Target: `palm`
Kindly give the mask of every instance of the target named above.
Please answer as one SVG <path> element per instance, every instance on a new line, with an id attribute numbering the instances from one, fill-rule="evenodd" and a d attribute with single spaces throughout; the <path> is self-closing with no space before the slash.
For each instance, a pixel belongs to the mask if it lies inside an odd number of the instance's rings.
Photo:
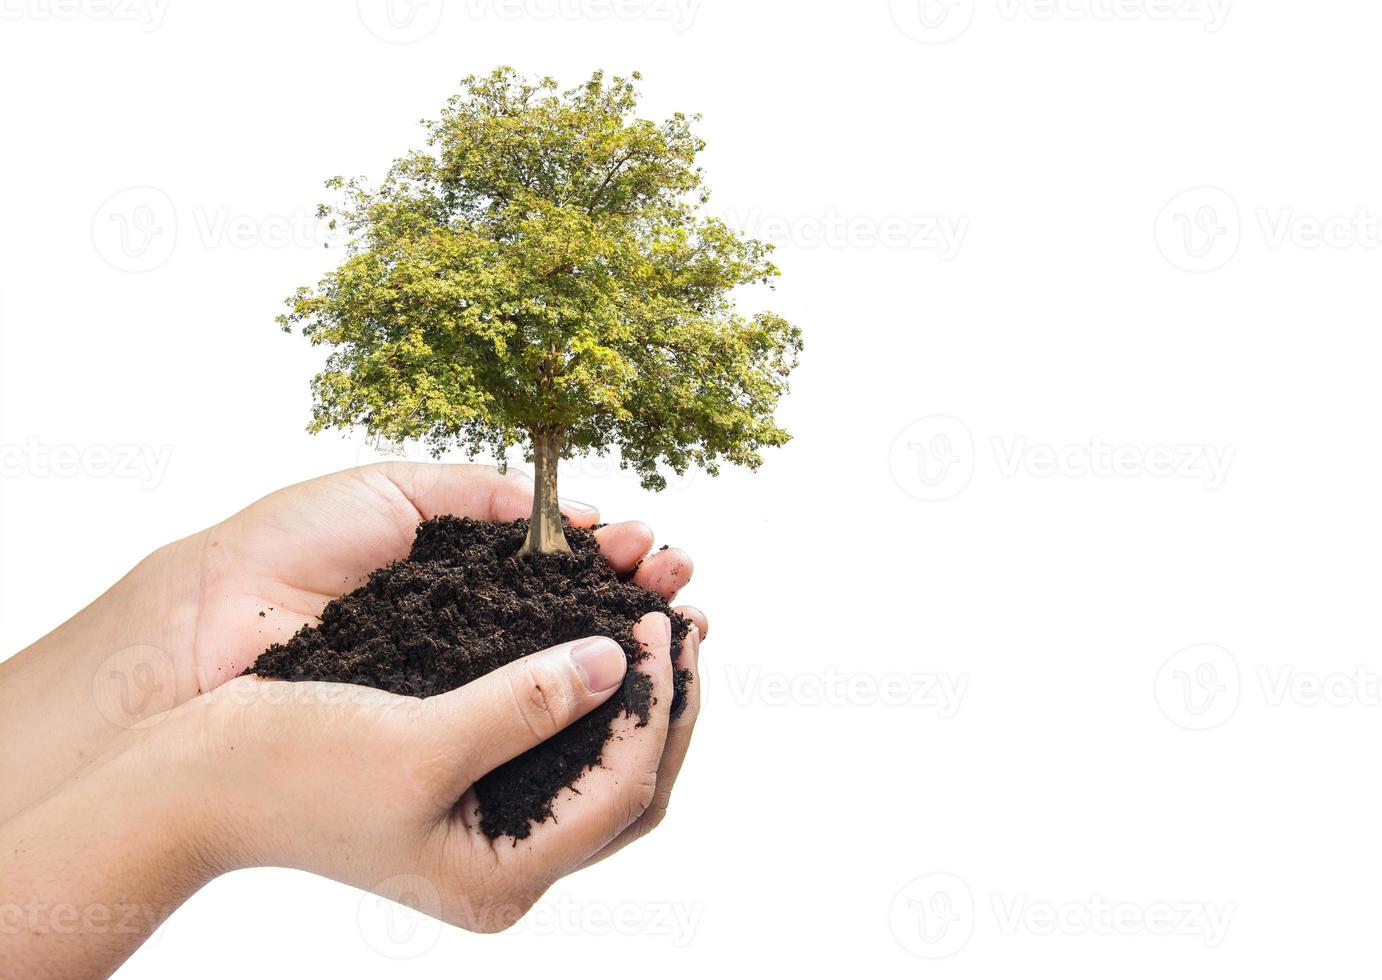
<path id="1" fill-rule="evenodd" d="M 188 651 L 199 691 L 209 690 L 245 671 L 268 644 L 285 640 L 305 624 L 315 623 L 327 602 L 363 583 L 372 570 L 408 554 L 418 522 L 445 512 L 482 520 L 513 520 L 531 511 L 531 485 L 521 476 L 501 476 L 489 467 L 390 463 L 344 471 L 278 491 L 203 534 L 200 597 L 190 636 L 173 648 Z M 651 533 L 641 524 L 607 526 L 598 533 L 602 549 L 616 569 L 629 570 L 644 557 L 652 543 Z M 682 553 L 669 549 L 639 566 L 636 580 L 671 599 L 690 576 L 690 563 Z M 590 527 L 599 517 L 590 509 L 569 512 L 573 525 Z"/>

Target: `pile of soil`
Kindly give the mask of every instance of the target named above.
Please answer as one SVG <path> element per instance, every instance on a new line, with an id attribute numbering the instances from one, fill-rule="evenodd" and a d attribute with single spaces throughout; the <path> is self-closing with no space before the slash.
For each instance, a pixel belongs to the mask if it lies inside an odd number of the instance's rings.
<path id="1" fill-rule="evenodd" d="M 246 673 L 289 680 L 323 680 L 365 685 L 403 695 L 426 697 L 457 688 L 516 659 L 554 645 L 592 635 L 610 636 L 623 647 L 630 666 L 621 689 L 602 705 L 547 741 L 495 770 L 476 783 L 483 832 L 493 839 L 506 834 L 516 840 L 528 837 L 532 826 L 552 817 L 552 803 L 558 792 L 600 763 L 615 720 L 626 713 L 646 725 L 652 703 L 650 678 L 632 668 L 647 655 L 631 634 L 635 623 L 648 612 L 663 612 L 671 617 L 673 667 L 690 626 L 662 597 L 615 573 L 600 553 L 592 532 L 565 527 L 572 554 L 518 556 L 529 522 L 487 523 L 446 516 L 420 523 L 409 557 L 373 572 L 364 586 L 326 605 L 319 626 L 304 627 L 287 642 L 269 647 Z M 690 670 L 674 668 L 673 718 L 684 706 Z"/>

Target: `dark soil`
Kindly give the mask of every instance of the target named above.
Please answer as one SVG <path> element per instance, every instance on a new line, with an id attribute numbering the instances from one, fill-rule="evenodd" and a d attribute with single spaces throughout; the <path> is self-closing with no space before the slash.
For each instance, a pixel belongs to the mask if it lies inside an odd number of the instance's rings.
<path id="1" fill-rule="evenodd" d="M 572 555 L 516 555 L 526 535 L 527 521 L 498 524 L 441 516 L 420 525 L 409 557 L 372 572 L 366 585 L 328 604 L 317 627 L 304 627 L 286 643 L 270 646 L 246 673 L 291 680 L 323 680 L 365 685 L 403 695 L 426 697 L 457 688 L 514 660 L 556 644 L 593 635 L 610 636 L 622 646 L 632 667 L 647 656 L 631 633 L 636 622 L 650 611 L 671 616 L 674 665 L 690 625 L 659 596 L 616 574 L 601 555 L 591 531 L 565 528 Z M 626 714 L 646 725 L 652 701 L 650 679 L 630 668 L 620 690 L 605 703 L 551 739 L 491 772 L 476 784 L 483 831 L 490 837 L 526 838 L 534 825 L 552 817 L 552 802 L 559 791 L 574 784 L 586 770 L 599 765 L 615 719 Z M 677 667 L 671 711 L 675 718 L 683 708 L 691 671 Z"/>

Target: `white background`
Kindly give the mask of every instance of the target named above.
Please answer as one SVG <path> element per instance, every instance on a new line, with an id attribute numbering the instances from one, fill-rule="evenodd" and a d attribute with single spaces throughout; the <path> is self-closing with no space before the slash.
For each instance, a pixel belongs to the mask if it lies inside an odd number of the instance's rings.
<path id="1" fill-rule="evenodd" d="M 425 923 L 353 890 L 291 871 L 245 871 L 217 881 L 189 902 L 124 969 L 128 977 L 536 975 L 702 977 L 708 969 L 886 976 L 1341 976 L 1375 972 L 1378 893 L 1379 569 L 1378 306 L 1382 141 L 1376 122 L 1382 7 L 1356 2 L 1137 0 L 872 0 L 856 2 L 425 2 L 392 34 L 382 3 L 0 1 L 0 371 L 0 597 L 0 649 L 10 654 L 54 626 L 153 547 L 213 522 L 275 487 L 376 457 L 356 440 L 304 433 L 318 352 L 273 326 L 284 296 L 335 261 L 306 219 L 333 173 L 380 175 L 466 74 L 506 63 L 574 83 L 597 67 L 644 71 L 647 115 L 701 111 L 713 209 L 779 245 L 783 279 L 771 305 L 803 326 L 808 349 L 780 418 L 797 438 L 756 473 L 692 478 L 657 496 L 597 464 L 567 469 L 562 490 L 618 519 L 640 517 L 695 556 L 697 577 L 685 594 L 714 620 L 705 654 L 707 707 L 669 819 L 652 839 L 562 883 L 513 934 L 487 938 Z M 149 453 L 130 473 L 91 450 Z M 935 680 L 963 693 L 946 707 L 924 686 Z"/>

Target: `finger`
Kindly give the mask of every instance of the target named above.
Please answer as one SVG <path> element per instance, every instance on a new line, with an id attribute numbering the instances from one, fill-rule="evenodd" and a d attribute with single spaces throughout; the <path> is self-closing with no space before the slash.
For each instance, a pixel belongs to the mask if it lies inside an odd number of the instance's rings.
<path id="1" fill-rule="evenodd" d="M 691 579 L 694 568 L 693 562 L 687 553 L 677 548 L 666 548 L 648 557 L 638 568 L 633 580 L 636 584 L 662 595 L 670 601 Z"/>
<path id="2" fill-rule="evenodd" d="M 667 739 L 659 768 L 657 792 L 653 803 L 643 819 L 654 827 L 665 814 L 674 784 L 684 762 L 701 706 L 701 690 L 699 666 L 701 635 L 695 623 L 683 641 L 681 653 L 675 665 L 677 669 L 690 671 L 685 689 L 683 710 L 675 720 L 670 721 Z"/>
<path id="3" fill-rule="evenodd" d="M 424 519 L 449 514 L 485 521 L 507 521 L 531 516 L 533 496 L 531 476 L 515 470 L 502 474 L 495 468 L 469 464 L 445 464 L 390 461 L 364 468 L 377 471 L 402 493 Z M 599 511 L 593 505 L 562 499 L 561 509 L 575 527 L 590 527 L 599 521 Z"/>
<path id="4" fill-rule="evenodd" d="M 447 810 L 475 780 L 547 739 L 609 698 L 621 686 L 628 663 L 621 647 L 608 637 L 592 637 L 556 646 L 511 663 L 456 690 L 422 701 L 424 718 L 434 735 L 429 750 L 434 755 L 438 801 Z M 468 746 L 466 758 L 456 759 L 457 746 Z"/>
<path id="5" fill-rule="evenodd" d="M 692 621 L 697 627 L 699 632 L 698 641 L 703 640 L 708 636 L 709 628 L 708 619 L 705 613 L 697 607 L 688 605 L 675 607 L 675 612 Z M 684 665 L 679 662 L 678 666 Z"/>
<path id="6" fill-rule="evenodd" d="M 638 563 L 651 549 L 654 538 L 651 528 L 641 521 L 631 521 L 607 525 L 593 532 L 602 552 L 614 571 L 622 575 L 632 571 Z"/>
<path id="7" fill-rule="evenodd" d="M 671 630 L 669 618 L 657 612 L 643 617 L 634 629 L 634 636 L 651 655 L 633 667 L 651 680 L 651 703 L 646 724 L 634 715 L 622 715 L 612 726 L 611 739 L 605 744 L 600 765 L 586 772 L 572 788 L 562 791 L 553 804 L 553 818 L 532 827 L 530 836 L 513 844 L 487 841 L 479 829 L 479 814 L 472 790 L 462 805 L 473 841 L 487 848 L 515 880 L 545 885 L 580 866 L 643 815 L 655 797 L 658 768 L 667 737 L 672 690 L 672 667 L 669 654 Z"/>
<path id="8" fill-rule="evenodd" d="M 694 625 L 683 642 L 681 654 L 675 665 L 678 670 L 686 669 L 692 672 L 685 693 L 685 706 L 681 714 L 670 722 L 667 736 L 658 769 L 656 787 L 653 801 L 643 815 L 585 863 L 584 867 L 602 860 L 653 830 L 665 817 L 674 785 L 684 763 L 701 706 L 699 655 L 701 635 L 698 627 Z"/>

